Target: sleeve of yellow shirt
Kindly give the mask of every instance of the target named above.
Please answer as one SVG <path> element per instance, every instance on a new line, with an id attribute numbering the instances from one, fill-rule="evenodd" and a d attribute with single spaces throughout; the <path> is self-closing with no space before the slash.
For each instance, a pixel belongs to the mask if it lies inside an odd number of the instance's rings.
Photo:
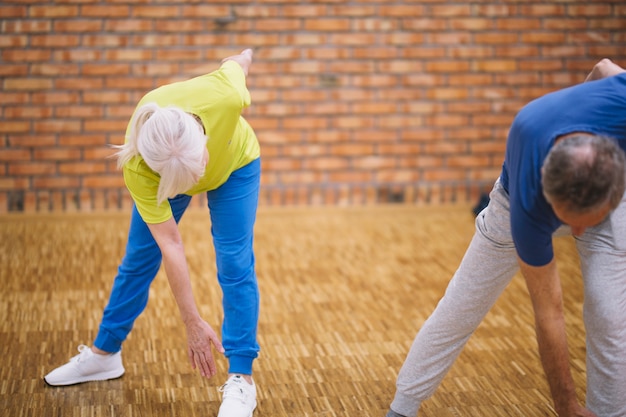
<path id="1" fill-rule="evenodd" d="M 223 63 L 219 70 L 215 73 L 219 77 L 224 77 L 239 93 L 242 100 L 240 108 L 244 108 L 250 105 L 251 101 L 251 97 L 246 85 L 246 78 L 242 68 L 237 62 L 230 60 Z"/>

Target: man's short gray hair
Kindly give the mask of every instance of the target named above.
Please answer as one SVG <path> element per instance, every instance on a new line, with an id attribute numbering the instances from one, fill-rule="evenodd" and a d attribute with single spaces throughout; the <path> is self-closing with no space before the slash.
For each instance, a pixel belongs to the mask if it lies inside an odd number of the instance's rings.
<path id="1" fill-rule="evenodd" d="M 543 192 L 547 200 L 552 203 L 557 202 L 565 205 L 566 209 L 576 213 L 585 213 L 608 203 L 613 210 L 621 200 L 625 190 L 626 176 L 625 172 L 626 156 L 615 140 L 607 137 L 584 133 L 570 135 L 558 141 L 549 152 L 542 167 L 542 182 Z"/>

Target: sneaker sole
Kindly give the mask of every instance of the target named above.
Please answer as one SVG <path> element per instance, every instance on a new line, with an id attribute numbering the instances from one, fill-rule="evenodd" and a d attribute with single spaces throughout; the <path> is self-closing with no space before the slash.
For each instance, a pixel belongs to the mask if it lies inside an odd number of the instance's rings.
<path id="1" fill-rule="evenodd" d="M 87 382 L 103 381 L 108 380 L 115 379 L 119 378 L 124 375 L 125 371 L 123 368 L 120 373 L 119 370 L 101 373 L 77 378 L 63 382 L 51 383 L 47 381 L 45 377 L 43 378 L 45 383 L 50 386 L 65 386 L 74 385 Z"/>

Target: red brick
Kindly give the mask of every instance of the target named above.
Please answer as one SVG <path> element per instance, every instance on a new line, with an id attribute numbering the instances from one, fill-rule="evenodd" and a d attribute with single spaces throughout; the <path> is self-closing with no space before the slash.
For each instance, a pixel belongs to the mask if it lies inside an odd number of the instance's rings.
<path id="1" fill-rule="evenodd" d="M 134 5 L 131 10 L 131 16 L 138 17 L 166 18 L 174 18 L 180 15 L 181 8 L 178 6 L 158 6 L 152 5 L 148 6 L 144 6 Z"/>
<path id="2" fill-rule="evenodd" d="M 62 90 L 73 90 L 80 89 L 78 90 L 88 91 L 102 89 L 104 81 L 102 77 L 94 78 L 96 77 L 64 77 L 56 79 L 54 85 L 55 89 Z M 46 68 L 41 70 L 48 72 L 51 70 Z"/>
<path id="3" fill-rule="evenodd" d="M 566 6 L 562 4 L 555 3 L 551 4 L 542 4 L 520 5 L 520 13 L 524 15 L 533 16 L 538 16 L 542 18 L 555 15 L 559 16 L 565 14 Z"/>
<path id="4" fill-rule="evenodd" d="M 51 117 L 53 113 L 53 109 L 49 107 L 23 106 L 13 106 L 5 110 L 5 116 L 11 119 L 42 118 L 47 118 Z"/>
<path id="5" fill-rule="evenodd" d="M 56 105 L 63 104 L 71 104 L 79 102 L 79 94 L 65 91 L 48 91 L 44 92 L 39 92 L 33 93 L 32 98 L 32 104 L 52 104 Z"/>
<path id="6" fill-rule="evenodd" d="M 470 118 L 466 115 L 454 115 L 436 114 L 426 116 L 426 120 L 429 125 L 443 127 L 463 126 L 467 126 Z"/>
<path id="7" fill-rule="evenodd" d="M 447 57 L 456 59 L 460 58 L 464 59 L 471 58 L 485 58 L 494 56 L 493 48 L 490 46 L 479 46 L 461 45 L 457 47 L 451 46 L 446 55 Z"/>
<path id="8" fill-rule="evenodd" d="M 87 4 L 83 4 L 81 7 L 81 16 L 85 17 L 114 18 L 124 18 L 129 16 L 130 7 L 126 5 L 105 4 L 107 5 Z"/>
<path id="9" fill-rule="evenodd" d="M 30 77 L 28 78 L 5 78 L 3 82 L 3 87 L 7 90 L 44 90 L 52 88 L 53 84 L 51 79 L 47 78 L 38 78 Z"/>
<path id="10" fill-rule="evenodd" d="M 321 157 L 308 159 L 303 165 L 305 168 L 312 169 L 319 169 L 331 171 L 339 169 L 344 169 L 348 168 L 348 161 L 346 158 L 329 156 L 327 157 Z"/>
<path id="11" fill-rule="evenodd" d="M 255 29 L 259 31 L 277 31 L 281 32 L 288 31 L 294 31 L 301 30 L 303 26 L 301 19 L 290 19 L 280 18 L 282 19 L 274 18 L 275 19 L 269 18 L 267 19 L 262 19 L 255 22 Z"/>
<path id="12" fill-rule="evenodd" d="M 97 133 L 98 132 L 120 133 L 125 131 L 128 123 L 128 119 L 118 119 L 118 120 L 107 118 L 109 119 L 89 119 L 84 121 L 84 127 L 86 131 Z"/>
<path id="13" fill-rule="evenodd" d="M 16 149 L 3 149 L 0 155 L 0 161 L 7 162 L 22 161 L 31 160 L 31 154 L 30 150 L 22 148 L 18 148 Z"/>
<path id="14" fill-rule="evenodd" d="M 51 56 L 51 52 L 44 49 L 35 49 L 21 50 L 7 49 L 2 52 L 2 58 L 4 62 L 16 62 L 21 63 L 28 62 L 49 61 Z"/>
<path id="15" fill-rule="evenodd" d="M 447 29 L 447 24 L 446 20 L 442 19 L 435 19 L 428 17 L 424 18 L 410 18 L 402 19 L 402 29 L 407 30 L 419 32 L 426 31 L 441 31 Z"/>
<path id="16" fill-rule="evenodd" d="M 40 148 L 35 149 L 33 156 L 35 160 L 46 160 L 50 161 L 71 160 L 80 159 L 81 153 L 80 149 L 72 148 Z"/>
<path id="17" fill-rule="evenodd" d="M 55 21 L 53 27 L 53 31 L 57 32 L 74 33 L 80 33 L 97 32 L 102 30 L 102 22 L 99 20 L 75 19 L 58 21 L 60 20 Z"/>
<path id="18" fill-rule="evenodd" d="M 514 60 L 480 60 L 474 62 L 472 66 L 475 71 L 498 72 L 510 72 L 518 70 L 518 62 Z"/>
<path id="19" fill-rule="evenodd" d="M 9 146 L 19 148 L 24 147 L 47 146 L 52 146 L 56 144 L 56 136 L 52 134 L 53 135 L 25 135 L 17 134 L 15 135 L 10 135 L 8 139 Z"/>
<path id="20" fill-rule="evenodd" d="M 70 35 L 66 34 L 60 35 L 55 35 L 47 34 L 45 35 L 35 35 L 30 37 L 30 43 L 31 47 L 40 48 L 69 48 L 78 46 L 80 42 L 80 37 L 76 35 Z"/>
<path id="21" fill-rule="evenodd" d="M 106 20 L 104 28 L 105 32 L 147 32 L 153 29 L 153 22 L 148 19 L 117 19 L 113 20 Z"/>
<path id="22" fill-rule="evenodd" d="M 22 17 L 27 17 L 27 10 L 28 10 L 26 6 L 14 6 L 4 5 L 0 7 L 0 14 L 3 19 L 17 18 Z"/>
<path id="23" fill-rule="evenodd" d="M 320 32 L 330 31 L 334 32 L 339 31 L 347 31 L 350 27 L 350 20 L 346 19 L 328 18 L 318 18 L 314 19 L 309 19 L 305 20 L 304 25 L 304 30 L 311 31 L 322 31 Z"/>
<path id="24" fill-rule="evenodd" d="M 24 178 L 16 178 L 14 177 L 10 178 L 3 176 L 0 179 L 0 190 L 20 190 L 27 189 L 29 185 L 27 180 Z"/>
<path id="25" fill-rule="evenodd" d="M 556 32 L 526 32 L 521 35 L 521 39 L 524 43 L 535 44 L 563 44 L 565 41 L 565 34 Z"/>
<path id="26" fill-rule="evenodd" d="M 414 47 L 415 45 L 419 45 L 425 42 L 425 35 L 421 33 L 407 33 L 400 32 L 396 33 L 385 33 L 380 35 L 381 41 L 383 45 L 390 45 L 407 46 Z"/>
<path id="27" fill-rule="evenodd" d="M 447 101 L 462 100 L 466 99 L 469 94 L 468 90 L 465 88 L 433 88 L 428 91 L 427 96 L 428 99 Z"/>
<path id="28" fill-rule="evenodd" d="M 78 175 L 87 174 L 98 174 L 103 173 L 106 171 L 104 163 L 94 162 L 63 162 L 59 164 L 58 171 L 61 174 L 69 174 L 73 175 L 80 174 Z"/>
<path id="29" fill-rule="evenodd" d="M 488 32 L 478 33 L 474 35 L 475 42 L 479 44 L 512 44 L 512 46 L 516 46 L 515 44 L 519 42 L 520 35 L 517 33 L 511 33 L 493 32 L 492 31 Z"/>
<path id="30" fill-rule="evenodd" d="M 353 45 L 372 45 L 375 41 L 375 36 L 371 34 L 363 33 L 343 33 L 339 34 L 333 34 L 329 35 L 329 42 L 332 44 L 344 46 Z"/>
<path id="31" fill-rule="evenodd" d="M 538 19 L 532 18 L 512 17 L 514 18 L 501 18 L 496 21 L 496 29 L 506 31 L 514 31 L 537 30 L 542 27 L 542 21 Z"/>
<path id="32" fill-rule="evenodd" d="M 454 180 L 465 180 L 466 174 L 465 170 L 456 169 L 458 170 L 447 168 L 443 169 L 437 169 L 435 168 L 424 171 L 422 178 L 425 181 L 436 183 Z"/>
<path id="33" fill-rule="evenodd" d="M 380 128 L 403 129 L 412 130 L 410 129 L 418 128 L 424 125 L 424 118 L 417 117 L 409 114 L 410 115 L 389 115 L 377 121 L 377 123 Z"/>
<path id="34" fill-rule="evenodd" d="M 613 8 L 612 5 L 606 4 L 571 4 L 567 6 L 566 14 L 569 16 L 581 16 L 587 18 L 591 16 L 597 17 L 598 16 L 612 16 L 613 12 Z"/>
<path id="35" fill-rule="evenodd" d="M 151 50 L 143 49 L 133 49 L 127 48 L 120 50 L 111 50 L 105 51 L 103 58 L 108 61 L 148 61 L 153 58 L 153 53 Z"/>
<path id="36" fill-rule="evenodd" d="M 449 45 L 453 45 L 466 44 L 470 42 L 472 38 L 472 35 L 465 31 L 459 31 L 461 32 L 456 32 L 436 33 L 432 34 L 429 38 L 432 43 L 436 44 Z"/>
<path id="37" fill-rule="evenodd" d="M 103 146 L 107 144 L 107 139 L 105 134 L 65 134 L 60 136 L 58 140 L 58 144 L 62 146 Z"/>
<path id="38" fill-rule="evenodd" d="M 81 45 L 85 47 L 122 47 L 126 46 L 129 42 L 129 36 L 124 35 L 104 34 L 84 34 L 81 38 Z M 102 56 L 102 51 L 97 51 L 101 54 L 98 56 Z M 94 51 L 89 52 L 93 53 Z"/>
<path id="39" fill-rule="evenodd" d="M 497 4 L 473 4 L 471 8 L 472 15 L 497 17 L 517 15 L 517 6 L 513 4 L 512 5 L 506 4 Z"/>
<path id="40" fill-rule="evenodd" d="M 33 122 L 34 127 L 34 131 L 38 133 L 57 133 L 76 132 L 80 131 L 81 127 L 81 123 L 77 121 L 71 120 L 59 120 L 50 119 L 46 120 L 37 120 Z"/>
<path id="41" fill-rule="evenodd" d="M 125 189 L 123 178 L 124 177 L 120 174 L 114 176 L 108 175 L 92 175 L 84 177 L 83 185 L 88 188 L 104 188 L 121 189 Z"/>
<path id="42" fill-rule="evenodd" d="M 106 76 L 114 75 L 129 74 L 129 64 L 112 64 L 108 63 L 106 64 L 83 64 L 83 75 L 108 75 Z"/>
<path id="43" fill-rule="evenodd" d="M 568 32 L 576 30 L 586 30 L 588 26 L 588 20 L 580 18 L 576 19 L 569 17 L 564 17 L 562 18 L 546 18 L 542 19 L 543 28 L 549 30 L 563 30 Z"/>
<path id="44" fill-rule="evenodd" d="M 531 59 L 529 60 L 525 60 L 519 64 L 519 69 L 523 71 L 541 71 L 539 72 L 548 71 L 557 71 L 562 69 L 562 63 L 559 59 L 537 60 Z M 550 56 L 554 56 L 556 55 L 548 55 Z M 556 56 L 559 56 L 558 53 Z"/>
<path id="45" fill-rule="evenodd" d="M 349 143 L 345 143 L 343 144 L 335 144 L 330 146 L 330 154 L 340 156 L 354 156 L 373 155 L 375 152 L 375 148 L 373 144 Z"/>
<path id="46" fill-rule="evenodd" d="M 434 140 L 440 140 L 444 138 L 444 133 L 442 129 L 424 128 L 414 129 L 400 132 L 400 139 L 408 141 L 428 142 Z"/>
<path id="47" fill-rule="evenodd" d="M 456 30 L 480 31 L 489 30 L 494 28 L 494 24 L 493 19 L 481 18 L 458 18 L 451 21 L 451 29 Z"/>
<path id="48" fill-rule="evenodd" d="M 11 47 L 16 48 L 22 48 L 27 45 L 29 41 L 29 37 L 22 35 L 12 35 L 0 34 L 0 48 L 7 48 Z"/>
<path id="49" fill-rule="evenodd" d="M 14 162 L 9 165 L 9 175 L 16 176 L 45 176 L 53 174 L 56 172 L 56 164 L 53 162 L 46 162 L 38 161 L 36 162 Z"/>
<path id="50" fill-rule="evenodd" d="M 328 5 L 328 14 L 332 16 L 339 16 L 362 17 L 375 16 L 380 9 L 380 15 L 384 16 L 388 14 L 384 7 L 378 9 L 374 6 L 370 6 L 361 4 L 357 5 L 347 5 L 342 4 L 338 5 Z M 308 14 L 303 15 L 303 17 L 314 15 L 321 15 L 325 14 L 325 10 L 318 7 L 316 8 L 317 13 L 312 13 L 310 9 Z M 420 9 L 416 5 L 415 9 Z"/>
<path id="51" fill-rule="evenodd" d="M 417 171 L 411 167 L 411 169 L 401 169 L 393 167 L 390 169 L 385 169 L 377 170 L 376 175 L 377 181 L 384 183 L 411 183 L 417 180 L 419 175 Z"/>
<path id="52" fill-rule="evenodd" d="M 247 47 L 253 47 L 257 46 L 262 47 L 266 47 L 270 45 L 279 45 L 283 44 L 277 34 L 261 34 L 244 33 L 240 34 L 232 34 L 232 41 L 237 44 L 241 45 L 245 45 Z"/>
<path id="53" fill-rule="evenodd" d="M 3 29 L 4 33 L 31 33 L 50 32 L 53 24 L 49 21 L 41 20 L 9 20 L 3 23 Z"/>
<path id="54" fill-rule="evenodd" d="M 31 125 L 30 121 L 23 121 L 4 121 L 0 125 L 0 133 L 13 133 L 26 132 L 30 131 Z"/>
<path id="55" fill-rule="evenodd" d="M 79 12 L 78 6 L 72 5 L 34 5 L 29 8 L 29 18 L 48 18 L 71 17 L 75 17 L 79 15 L 78 10 Z"/>
<path id="56" fill-rule="evenodd" d="M 200 32 L 205 29 L 205 22 L 200 20 L 185 20 L 181 21 L 172 19 L 174 20 L 156 20 L 154 23 L 154 29 L 158 32 L 169 32 L 182 33 Z"/>
<path id="57" fill-rule="evenodd" d="M 33 186 L 37 189 L 62 189 L 75 188 L 79 187 L 80 183 L 78 177 L 67 176 L 61 177 L 49 176 L 45 176 L 47 177 L 35 178 L 33 181 Z"/>
<path id="58" fill-rule="evenodd" d="M 539 56 L 539 49 L 537 46 L 525 45 L 509 45 L 505 46 L 497 46 L 495 49 L 495 55 L 504 58 L 522 58 Z"/>
<path id="59" fill-rule="evenodd" d="M 59 50 L 54 52 L 54 61 L 58 61 L 77 62 L 87 61 L 87 62 L 100 60 L 102 56 L 102 51 L 96 50 L 79 49 L 77 50 Z M 106 73 L 102 74 L 106 76 Z"/>

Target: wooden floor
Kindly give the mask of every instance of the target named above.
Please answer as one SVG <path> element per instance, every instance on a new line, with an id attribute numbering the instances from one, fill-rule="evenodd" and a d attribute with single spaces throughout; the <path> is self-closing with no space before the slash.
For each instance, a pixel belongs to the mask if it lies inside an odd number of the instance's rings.
<path id="1" fill-rule="evenodd" d="M 473 216 L 469 207 L 422 207 L 386 206 L 365 208 L 261 208 L 258 218 L 255 243 L 262 300 L 259 339 L 263 351 L 255 364 L 255 377 L 258 387 L 258 406 L 254 417 L 311 416 L 383 417 L 394 393 L 395 378 L 417 330 L 432 311 L 459 262 L 473 233 Z M 124 249 L 128 216 L 124 214 L 10 215 L 0 218 L 0 416 L 86 417 L 91 416 L 178 416 L 185 417 L 216 416 L 221 399 L 217 390 L 226 377 L 225 359 L 219 359 L 220 376 L 205 381 L 187 364 L 185 335 L 165 275 L 161 271 L 153 284 L 150 302 L 124 346 L 125 375 L 117 380 L 59 388 L 47 387 L 41 377 L 76 354 L 77 345 L 92 343 L 116 268 Z M 419 416 L 555 416 L 536 350 L 530 303 L 521 276 L 517 276 L 477 331 L 434 396 L 424 404 Z M 202 210 L 187 213 L 181 224 L 195 292 L 205 319 L 217 330 L 221 319 L 220 292 L 216 280 L 208 214 Z M 580 399 L 584 401 L 584 331 L 581 318 L 581 284 L 572 240 L 567 238 L 556 240 L 564 286 L 567 322 L 574 374 Z"/>

